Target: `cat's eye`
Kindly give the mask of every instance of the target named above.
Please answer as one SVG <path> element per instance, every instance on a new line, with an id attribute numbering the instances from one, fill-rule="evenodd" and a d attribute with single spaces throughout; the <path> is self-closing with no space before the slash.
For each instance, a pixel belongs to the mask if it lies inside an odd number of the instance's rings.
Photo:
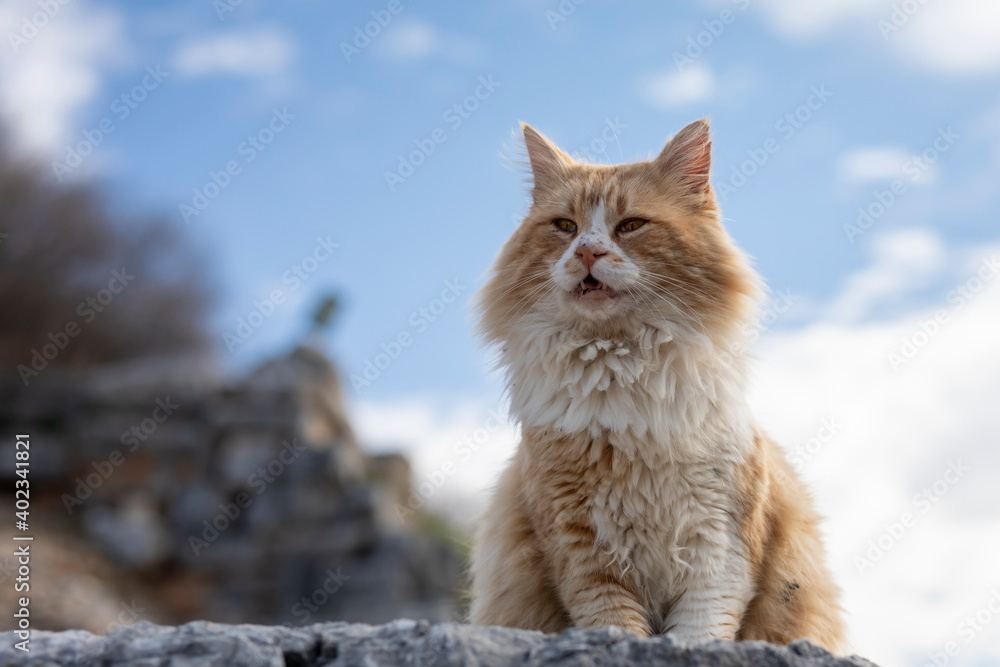
<path id="1" fill-rule="evenodd" d="M 646 224 L 646 220 L 638 218 L 633 218 L 620 222 L 615 231 L 622 232 L 629 232 L 634 231 Z"/>
<path id="2" fill-rule="evenodd" d="M 564 218 L 560 218 L 553 221 L 553 224 L 558 228 L 563 231 L 571 233 L 575 232 L 577 229 L 576 223 L 569 219 Z"/>

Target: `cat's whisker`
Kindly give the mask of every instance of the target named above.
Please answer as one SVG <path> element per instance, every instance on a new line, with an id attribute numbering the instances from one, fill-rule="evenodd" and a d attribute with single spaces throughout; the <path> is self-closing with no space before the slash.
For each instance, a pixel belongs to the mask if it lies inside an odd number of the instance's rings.
<path id="1" fill-rule="evenodd" d="M 526 306 L 533 305 L 538 305 L 547 300 L 555 291 L 558 286 L 554 283 L 550 283 L 545 290 L 541 290 L 535 299 L 534 304 L 525 303 L 510 319 L 512 320 L 520 314 L 518 321 L 519 322 L 530 312 L 532 311 L 532 308 Z M 523 314 L 520 313 L 524 310 Z"/>
<path id="2" fill-rule="evenodd" d="M 685 290 L 693 295 L 717 304 L 722 303 L 718 298 L 692 285 L 684 283 L 677 279 L 665 275 L 649 274 L 645 278 L 656 281 L 666 281 L 670 284 Z"/>
<path id="3" fill-rule="evenodd" d="M 694 313 L 685 309 L 683 305 L 670 299 L 665 298 L 664 296 L 653 292 L 646 291 L 642 298 L 649 304 L 650 308 L 653 312 L 660 312 L 658 308 L 650 301 L 646 295 L 655 297 L 666 303 L 672 311 L 682 318 L 694 320 L 697 324 L 700 330 L 704 332 L 704 325 L 699 317 Z"/>
<path id="4" fill-rule="evenodd" d="M 546 287 L 548 288 L 539 291 L 534 300 L 533 306 L 537 306 L 544 305 L 556 291 L 558 289 L 558 285 L 551 281 Z M 512 320 L 520 315 L 517 321 L 518 325 L 529 313 L 533 312 L 533 308 L 525 308 L 523 305 L 510 319 Z"/>
<path id="5" fill-rule="evenodd" d="M 529 276 L 523 278 L 499 295 L 495 297 L 498 300 L 527 283 L 542 277 L 548 276 L 549 272 L 548 270 L 543 270 L 529 275 Z"/>
<path id="6" fill-rule="evenodd" d="M 651 295 L 662 300 L 670 306 L 676 311 L 681 314 L 691 318 L 698 326 L 703 333 L 707 333 L 705 325 L 701 316 L 695 312 L 693 308 L 685 304 L 683 299 L 677 297 L 667 289 L 668 294 L 676 298 L 668 298 L 656 290 L 648 290 Z"/>
<path id="7" fill-rule="evenodd" d="M 533 287 L 501 315 L 500 319 L 507 322 L 513 319 L 525 305 L 530 305 L 529 300 L 550 284 L 554 289 L 555 285 L 550 281 L 545 281 Z M 513 315 L 507 316 L 513 308 L 519 308 Z"/>
<path id="8" fill-rule="evenodd" d="M 645 282 L 643 278 L 640 278 L 639 286 L 643 287 L 649 294 L 662 300 L 685 317 L 690 317 L 696 321 L 702 332 L 705 332 L 704 322 L 690 307 L 685 305 L 681 299 L 674 300 L 668 299 L 656 289 L 652 289 L 653 283 Z M 672 294 L 671 290 L 667 289 L 668 294 Z M 663 290 L 663 286 L 656 286 Z"/>

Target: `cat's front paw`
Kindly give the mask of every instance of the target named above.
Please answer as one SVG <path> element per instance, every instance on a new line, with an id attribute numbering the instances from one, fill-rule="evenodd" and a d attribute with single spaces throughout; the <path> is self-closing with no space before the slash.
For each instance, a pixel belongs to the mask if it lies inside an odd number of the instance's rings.
<path id="1" fill-rule="evenodd" d="M 641 624 L 632 624 L 626 627 L 618 624 L 614 624 L 609 627 L 616 627 L 636 635 L 644 639 L 648 639 L 652 634 L 647 625 L 645 623 Z"/>
<path id="2" fill-rule="evenodd" d="M 701 644 L 716 640 L 726 640 L 731 641 L 735 640 L 735 633 L 724 629 L 717 629 L 715 632 L 710 629 L 700 628 L 674 628 L 667 631 L 665 634 L 680 643 L 687 645 L 692 645 Z"/>
<path id="3" fill-rule="evenodd" d="M 650 626 L 642 616 L 628 611 L 621 612 L 607 612 L 597 615 L 578 623 L 578 627 L 585 628 L 594 628 L 615 627 L 643 638 L 649 638 L 652 634 Z"/>

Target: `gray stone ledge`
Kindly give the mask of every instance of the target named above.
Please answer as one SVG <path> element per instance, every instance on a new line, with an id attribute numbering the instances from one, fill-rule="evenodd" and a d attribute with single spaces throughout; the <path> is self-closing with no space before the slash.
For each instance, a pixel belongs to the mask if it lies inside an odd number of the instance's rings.
<path id="1" fill-rule="evenodd" d="M 803 640 L 787 647 L 758 642 L 716 642 L 695 646 L 683 646 L 668 636 L 643 640 L 616 629 L 570 630 L 558 635 L 503 628 L 488 628 L 450 623 L 433 625 L 422 621 L 399 620 L 380 626 L 339 623 L 323 623 L 303 627 L 236 625 L 196 622 L 177 627 L 160 626 L 142 622 L 99 637 L 84 631 L 32 632 L 29 654 L 12 648 L 18 637 L 12 632 L 3 633 L 0 649 L 0 665 L 95 667 L 141 666 L 200 667 L 204 666 L 289 667 L 339 666 L 390 667 L 474 666 L 487 667 L 538 665 L 555 666 L 667 665 L 693 667 L 863 666 L 873 664 L 860 658 L 839 658 Z"/>

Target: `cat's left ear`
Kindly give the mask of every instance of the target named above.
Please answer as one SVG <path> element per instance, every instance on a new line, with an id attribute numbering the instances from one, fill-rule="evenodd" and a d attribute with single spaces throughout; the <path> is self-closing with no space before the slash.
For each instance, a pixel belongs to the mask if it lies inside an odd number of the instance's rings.
<path id="1" fill-rule="evenodd" d="M 653 163 L 663 175 L 679 182 L 688 193 L 694 195 L 704 195 L 710 191 L 709 178 L 711 163 L 711 143 L 709 122 L 707 118 L 689 124 L 668 141 Z"/>

